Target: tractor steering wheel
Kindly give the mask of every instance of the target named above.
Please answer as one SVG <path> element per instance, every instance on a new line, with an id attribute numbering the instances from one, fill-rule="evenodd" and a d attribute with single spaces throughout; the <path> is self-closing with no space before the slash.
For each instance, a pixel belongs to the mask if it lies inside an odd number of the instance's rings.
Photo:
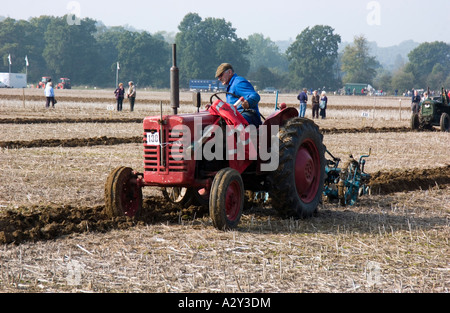
<path id="1" fill-rule="evenodd" d="M 210 102 L 211 106 L 213 103 L 213 99 L 215 96 L 218 100 L 222 101 L 222 99 L 217 95 L 221 94 L 225 94 L 227 95 L 229 94 L 236 97 L 237 96 L 233 94 L 228 92 L 216 92 L 218 93 L 214 93 L 210 98 Z"/>

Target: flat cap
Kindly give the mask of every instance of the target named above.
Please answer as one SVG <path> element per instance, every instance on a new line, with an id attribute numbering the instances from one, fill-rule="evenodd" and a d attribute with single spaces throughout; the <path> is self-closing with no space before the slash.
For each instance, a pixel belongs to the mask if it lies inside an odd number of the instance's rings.
<path id="1" fill-rule="evenodd" d="M 217 69 L 215 77 L 217 78 L 218 77 L 223 73 L 228 70 L 231 69 L 233 69 L 232 65 L 228 63 L 222 63 Z"/>

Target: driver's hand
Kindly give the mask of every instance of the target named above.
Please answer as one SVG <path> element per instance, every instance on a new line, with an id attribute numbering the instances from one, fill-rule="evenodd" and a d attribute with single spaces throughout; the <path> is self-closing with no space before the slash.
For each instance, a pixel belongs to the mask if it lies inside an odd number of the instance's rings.
<path id="1" fill-rule="evenodd" d="M 250 106 L 247 100 L 244 100 L 242 104 L 242 107 L 246 110 L 250 108 Z"/>

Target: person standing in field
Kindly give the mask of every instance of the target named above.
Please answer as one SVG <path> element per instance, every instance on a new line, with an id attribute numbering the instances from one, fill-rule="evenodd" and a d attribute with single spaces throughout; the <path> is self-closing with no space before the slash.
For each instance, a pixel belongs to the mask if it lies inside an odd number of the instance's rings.
<path id="1" fill-rule="evenodd" d="M 308 89 L 304 88 L 301 93 L 297 96 L 297 98 L 300 102 L 299 113 L 299 117 L 305 117 L 307 102 L 308 101 L 307 90 Z"/>
<path id="2" fill-rule="evenodd" d="M 312 97 L 312 118 L 319 118 L 319 111 L 320 97 L 317 90 L 314 90 Z"/>
<path id="3" fill-rule="evenodd" d="M 416 113 L 418 113 L 419 109 L 419 104 L 420 106 L 421 99 L 420 95 L 419 95 L 417 90 L 414 90 L 414 94 L 412 98 L 412 100 L 411 109 L 413 114 Z"/>
<path id="4" fill-rule="evenodd" d="M 320 115 L 322 119 L 325 119 L 326 117 L 326 112 L 328 100 L 327 96 L 325 91 L 322 91 L 319 107 L 320 111 L 319 115 Z"/>
<path id="5" fill-rule="evenodd" d="M 129 98 L 130 107 L 130 111 L 133 112 L 134 110 L 135 101 L 136 95 L 136 89 L 135 85 L 133 81 L 130 81 L 129 84 L 129 88 L 127 94 L 128 100 Z"/>
<path id="6" fill-rule="evenodd" d="M 124 97 L 125 91 L 123 85 L 123 83 L 120 83 L 116 90 L 114 92 L 117 102 L 117 111 L 122 111 Z"/>
<path id="7" fill-rule="evenodd" d="M 50 103 L 52 104 L 52 108 L 56 107 L 55 106 L 55 97 L 54 90 L 52 86 L 52 82 L 50 81 L 46 84 L 44 92 L 46 99 L 46 108 L 48 108 L 50 107 Z"/>

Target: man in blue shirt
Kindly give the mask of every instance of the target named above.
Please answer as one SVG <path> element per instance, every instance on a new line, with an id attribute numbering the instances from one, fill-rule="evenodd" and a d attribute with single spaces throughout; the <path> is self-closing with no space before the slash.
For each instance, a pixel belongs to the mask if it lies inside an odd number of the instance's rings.
<path id="1" fill-rule="evenodd" d="M 302 92 L 299 94 L 297 98 L 300 102 L 299 113 L 299 117 L 305 117 L 306 109 L 308 99 L 307 92 L 306 94 L 307 89 L 305 87 Z"/>
<path id="2" fill-rule="evenodd" d="M 227 96 L 227 103 L 232 105 L 242 97 L 244 97 L 243 103 L 236 108 L 248 122 L 258 127 L 261 123 L 261 116 L 259 110 L 258 104 L 260 100 L 260 95 L 255 90 L 249 81 L 244 78 L 237 75 L 234 70 L 231 64 L 227 63 L 223 63 L 218 68 L 216 72 L 216 76 L 224 86 L 227 86 Z"/>

